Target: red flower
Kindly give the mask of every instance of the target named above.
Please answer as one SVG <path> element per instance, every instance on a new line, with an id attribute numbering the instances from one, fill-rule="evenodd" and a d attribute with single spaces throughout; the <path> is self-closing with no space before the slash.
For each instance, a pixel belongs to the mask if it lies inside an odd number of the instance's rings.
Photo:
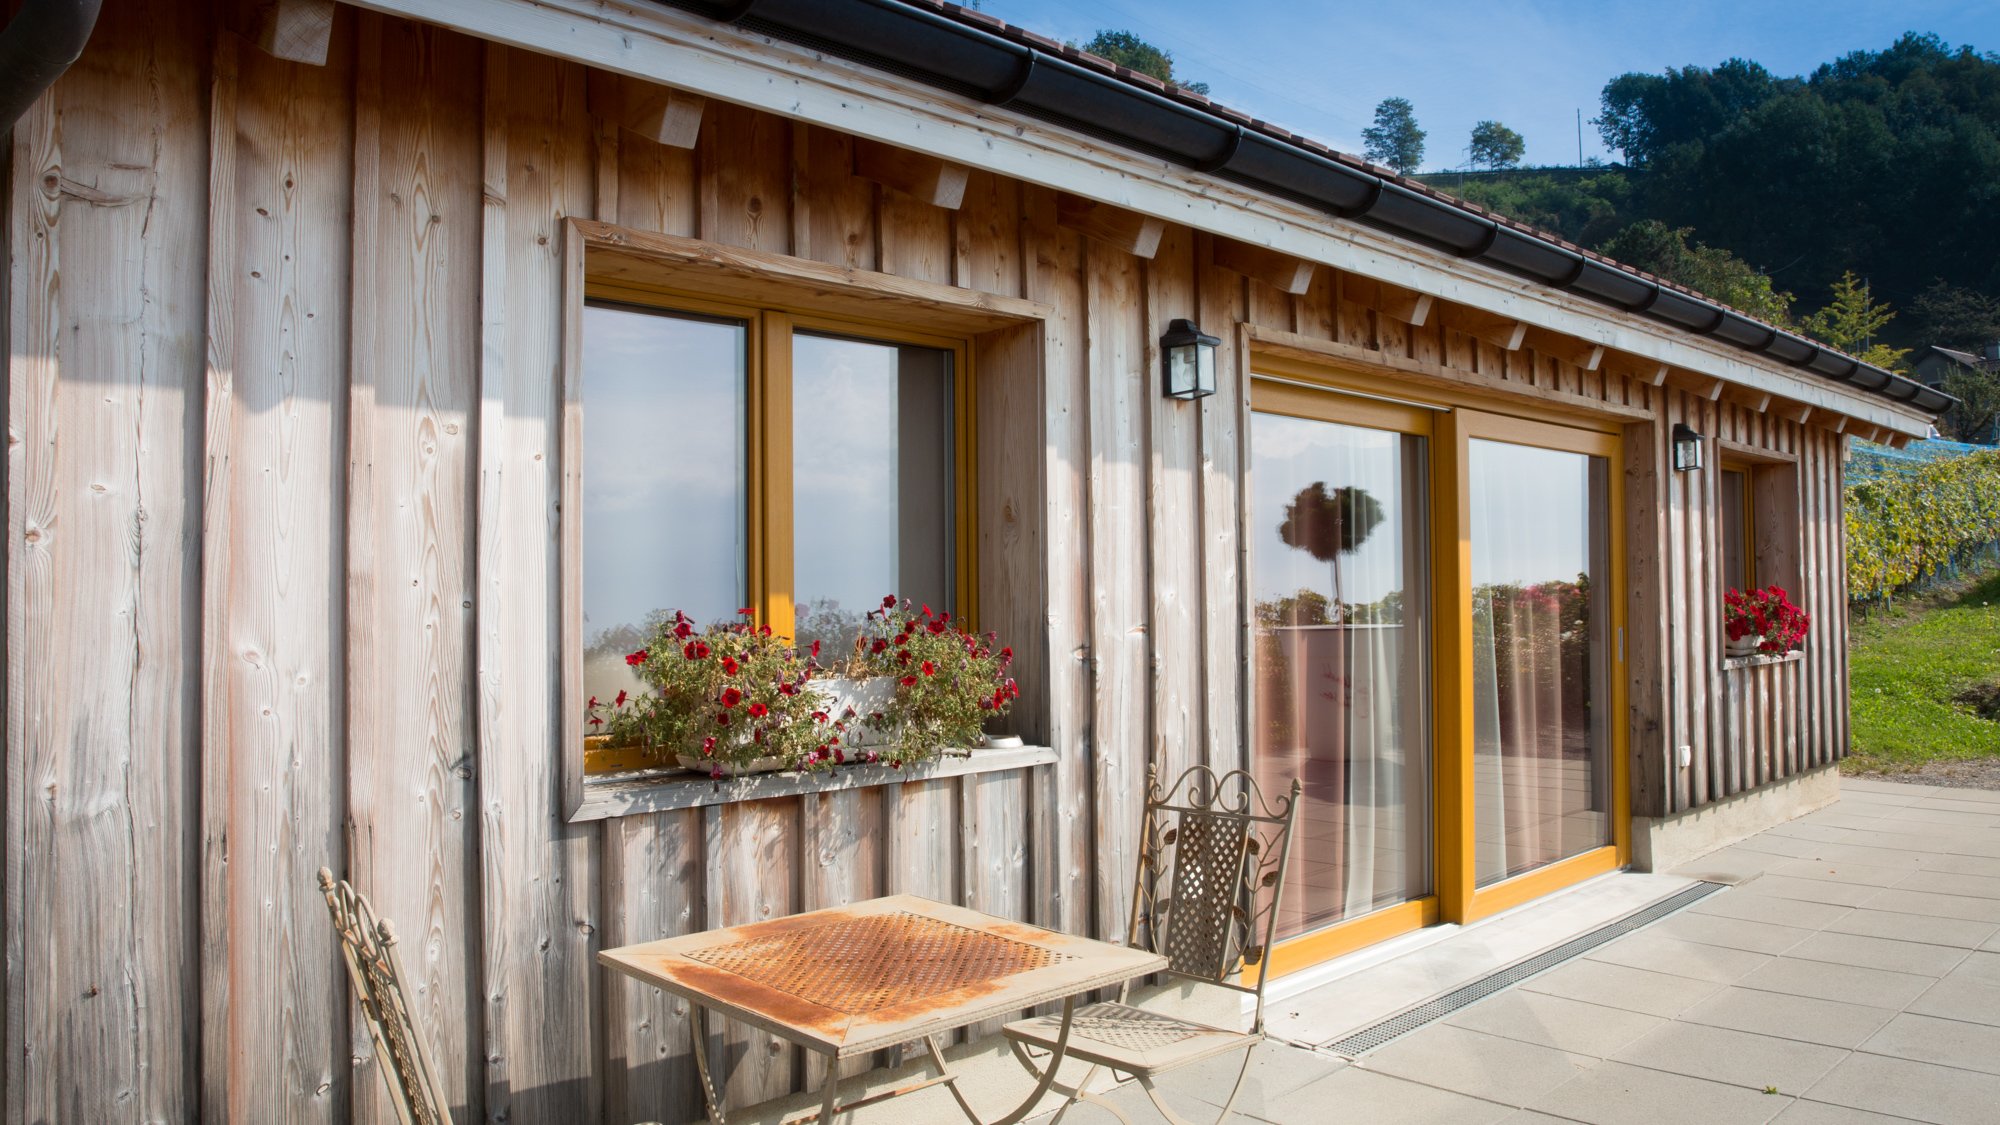
<path id="1" fill-rule="evenodd" d="M 903 646 L 907 645 L 909 638 L 909 632 L 904 632 L 898 634 L 894 639 L 894 644 L 898 646 Z"/>
<path id="2" fill-rule="evenodd" d="M 762 636 L 768 637 L 772 635 L 773 631 L 771 627 L 768 624 L 760 627 L 759 634 Z"/>
<path id="3" fill-rule="evenodd" d="M 1000 658 L 1003 662 L 1011 662 L 1014 656 L 1011 647 L 1004 647 L 999 654 Z"/>
<path id="4" fill-rule="evenodd" d="M 821 648 L 821 641 L 816 639 L 811 643 L 809 651 L 811 656 L 816 658 L 820 654 Z"/>
<path id="5" fill-rule="evenodd" d="M 915 676 L 903 676 L 899 682 L 902 686 L 907 687 L 915 686 L 918 681 Z"/>
<path id="6" fill-rule="evenodd" d="M 695 641 L 696 655 L 699 658 L 706 658 L 712 651 L 705 642 Z"/>
<path id="7" fill-rule="evenodd" d="M 730 722 L 730 716 L 729 712 L 726 711 L 716 714 L 715 721 L 718 726 L 728 726 Z"/>
<path id="8" fill-rule="evenodd" d="M 623 707 L 628 698 L 628 694 L 626 690 L 621 689 L 614 701 L 613 707 Z"/>
<path id="9" fill-rule="evenodd" d="M 895 596 L 892 594 L 883 596 L 881 604 L 882 608 L 886 609 L 894 607 L 896 601 Z"/>
<path id="10" fill-rule="evenodd" d="M 604 721 L 602 718 L 593 716 L 589 721 L 590 725 L 595 726 L 602 725 Z"/>
<path id="11" fill-rule="evenodd" d="M 766 705 L 762 703 L 752 703 L 748 709 L 750 715 L 754 718 L 761 718 L 768 714 L 768 709 Z"/>
<path id="12" fill-rule="evenodd" d="M 933 619 L 928 626 L 928 630 L 932 635 L 940 634 L 946 630 L 946 623 L 941 619 Z"/>
<path id="13" fill-rule="evenodd" d="M 871 648 L 871 652 L 875 654 L 879 654 L 885 651 L 889 646 L 888 642 L 878 638 L 872 642 Z"/>
<path id="14" fill-rule="evenodd" d="M 720 700 L 725 708 L 732 708 L 742 701 L 742 692 L 734 687 L 729 687 L 722 692 Z"/>
<path id="15" fill-rule="evenodd" d="M 932 611 L 928 604 L 924 604 L 921 608 L 921 612 L 923 616 L 928 617 L 932 616 Z"/>
<path id="16" fill-rule="evenodd" d="M 898 654 L 898 663 L 901 665 L 907 665 L 911 658 L 909 651 L 905 651 Z"/>
<path id="17" fill-rule="evenodd" d="M 600 705 L 597 697 L 593 695 L 590 698 L 587 704 L 587 708 L 594 709 Z M 621 691 L 621 698 L 623 693 Z"/>
<path id="18" fill-rule="evenodd" d="M 924 676 L 929 677 L 934 676 L 936 669 L 932 661 L 923 661 L 921 667 Z"/>
<path id="19" fill-rule="evenodd" d="M 628 666 L 638 666 L 644 663 L 648 657 L 648 651 L 645 649 L 641 649 L 627 655 L 625 659 Z"/>
<path id="20" fill-rule="evenodd" d="M 782 695 L 789 697 L 797 694 L 798 690 L 797 685 L 788 682 L 780 685 L 779 689 Z"/>
<path id="21" fill-rule="evenodd" d="M 693 630 L 684 620 L 676 625 L 673 631 L 673 635 L 677 638 L 684 639 L 692 635 Z"/>
<path id="22" fill-rule="evenodd" d="M 823 724 L 829 721 L 827 713 L 823 711 L 814 711 L 811 716 L 814 722 Z"/>
<path id="23" fill-rule="evenodd" d="M 732 657 L 725 656 L 722 661 L 722 666 L 726 674 L 734 674 L 738 672 L 739 666 L 736 660 Z"/>
<path id="24" fill-rule="evenodd" d="M 737 610 L 737 614 L 743 616 L 754 616 L 755 612 L 754 608 L 748 607 L 742 607 Z"/>

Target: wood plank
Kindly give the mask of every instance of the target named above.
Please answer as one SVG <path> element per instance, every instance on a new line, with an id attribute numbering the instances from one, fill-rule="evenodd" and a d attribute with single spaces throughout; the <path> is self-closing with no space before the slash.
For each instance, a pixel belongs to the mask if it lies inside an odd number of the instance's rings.
<path id="1" fill-rule="evenodd" d="M 702 813 L 698 810 L 630 816 L 605 823 L 602 830 L 605 944 L 613 947 L 684 935 L 704 928 L 702 860 Z M 630 978 L 606 979 L 602 1021 L 606 1044 L 605 1093 L 607 1121 L 688 1120 L 703 1112 L 683 1000 Z"/>
<path id="2" fill-rule="evenodd" d="M 590 114 L 651 143 L 684 150 L 696 147 L 707 100 L 694 93 L 601 70 L 592 70 L 588 72 L 587 95 Z"/>
<path id="3" fill-rule="evenodd" d="M 976 169 L 969 180 L 965 201 L 953 219 L 953 233 L 956 244 L 953 284 L 966 288 L 1013 297 L 1024 296 L 1021 257 L 1021 184 Z"/>
<path id="4" fill-rule="evenodd" d="M 1447 302 L 1439 313 L 1438 320 L 1444 327 L 1489 342 L 1507 351 L 1519 350 L 1525 340 L 1527 325 L 1518 320 L 1485 311 Z"/>
<path id="5" fill-rule="evenodd" d="M 786 119 L 717 100 L 705 112 L 696 148 L 701 196 L 699 227 L 701 239 L 731 246 L 783 254 L 792 253 L 789 205 L 792 194 L 790 132 L 792 126 Z"/>
<path id="6" fill-rule="evenodd" d="M 1546 389 L 1437 363 L 1305 336 L 1252 324 L 1248 328 L 1254 349 L 1323 363 L 1332 362 L 1367 369 L 1389 369 L 1408 379 L 1413 384 L 1447 389 L 1453 392 L 1503 396 L 1518 402 L 1524 397 L 1552 408 L 1604 417 L 1639 420 L 1651 417 L 1647 408 L 1615 404 L 1565 391 Z"/>
<path id="7" fill-rule="evenodd" d="M 398 927 L 404 967 L 422 1000 L 412 1011 L 453 1104 L 477 1115 L 484 1093 L 481 1039 L 477 838 L 473 836 L 475 738 L 472 695 L 472 425 L 477 406 L 478 274 L 481 146 L 478 43 L 441 29 L 363 13 L 356 91 L 351 368 L 347 534 L 349 876 Z M 395 1121 L 371 1041 L 356 1025 L 355 1106 L 380 1121 Z"/>
<path id="8" fill-rule="evenodd" d="M 8 1121 L 185 1120 L 195 1113 L 200 1026 L 194 934 L 199 926 L 194 778 L 203 746 L 200 725 L 199 481 L 206 200 L 202 137 L 208 31 L 172 4 L 109 3 L 87 53 L 12 126 L 10 159 L 1 160 L 0 361 L 6 363 L 6 661 L 4 815 L 4 1062 L 0 1062 L 0 1102 Z"/>
<path id="9" fill-rule="evenodd" d="M 883 895 L 884 857 L 883 786 L 865 789 L 834 791 L 805 796 L 801 800 L 801 910 L 814 910 L 860 902 Z M 827 1065 L 823 1056 L 809 1051 L 805 1056 L 805 1088 L 817 1089 Z M 879 1053 L 846 1060 L 838 1064 L 843 1077 L 861 1073 L 887 1060 Z M 694 1105 L 689 1112 L 700 1114 L 701 1108 Z"/>
<path id="10" fill-rule="evenodd" d="M 904 783 L 913 779 L 949 778 L 1042 765 L 1054 760 L 1054 752 L 1045 747 L 1028 746 L 949 752 L 928 762 L 901 767 L 855 764 L 824 775 L 794 771 L 754 774 L 720 781 L 689 773 L 644 771 L 625 776 L 599 774 L 587 783 L 584 804 L 571 816 L 572 821 L 606 819 L 651 813 Z"/>
<path id="11" fill-rule="evenodd" d="M 691 237 L 698 233 L 700 192 L 697 182 L 694 150 L 647 142 L 636 134 L 616 135 L 617 166 L 615 170 L 618 209 L 615 214 L 597 213 L 619 224 L 644 231 Z"/>
<path id="12" fill-rule="evenodd" d="M 1147 353 L 1138 318 L 1122 315 L 1143 301 L 1143 282 L 1138 258 L 1093 242 L 1085 255 L 1090 334 L 1087 341 L 1091 385 L 1089 454 L 1090 581 L 1095 688 L 1093 727 L 1097 735 L 1093 751 L 1095 805 L 1094 896 L 1096 907 L 1090 935 L 1109 940 L 1122 934 L 1129 906 L 1149 740 L 1149 630 L 1146 575 L 1145 422 L 1153 395 L 1153 380 L 1133 377 Z"/>
<path id="13" fill-rule="evenodd" d="M 1670 371 L 1669 365 L 1662 362 L 1617 351 L 1609 351 L 1605 357 L 1603 366 L 1608 372 L 1655 387 L 1663 386 L 1666 382 Z"/>
<path id="14" fill-rule="evenodd" d="M 1246 728 L 1250 677 L 1242 651 L 1248 598 L 1239 482 L 1245 479 L 1245 424 L 1249 404 L 1248 338 L 1240 329 L 1217 350 L 1217 393 L 1199 401 L 1199 574 L 1201 585 L 1205 762 L 1220 771 L 1248 767 Z M 1203 236 L 1197 236 L 1196 285 L 1198 307 L 1203 323 L 1230 324 L 1243 320 L 1243 284 L 1226 272 L 1212 268 L 1202 254 Z"/>
<path id="15" fill-rule="evenodd" d="M 227 489 L 209 499 L 232 533 L 220 589 L 218 637 L 228 655 L 211 698 L 227 728 L 212 751 L 228 755 L 228 972 L 230 996 L 227 1097 L 232 1118 L 345 1120 L 351 1116 L 346 986 L 313 874 L 323 865 L 343 871 L 344 747 L 348 739 L 342 700 L 346 641 L 343 520 L 352 200 L 352 40 L 343 32 L 324 67 L 290 63 L 256 51 L 240 51 L 230 212 L 210 219 L 233 226 L 238 256 L 222 267 L 235 274 L 226 448 L 210 451 L 233 462 Z"/>
<path id="16" fill-rule="evenodd" d="M 801 838 L 799 799 L 791 797 L 714 806 L 703 811 L 707 842 L 704 857 L 704 929 L 768 921 L 799 912 L 797 878 Z M 792 1092 L 803 1070 L 799 1049 L 767 1032 L 710 1016 L 710 1072 L 722 1086 L 727 1106 L 749 1105 Z"/>
<path id="17" fill-rule="evenodd" d="M 1036 922 L 1074 933 L 1089 933 L 1092 923 L 1091 847 L 1094 840 L 1093 771 L 1093 604 L 1090 597 L 1091 525 L 1087 464 L 1091 418 L 1087 289 L 1083 275 L 1083 239 L 1058 225 L 1054 192 L 1026 185 L 1022 190 L 1022 237 L 1023 295 L 1048 309 L 1042 340 L 1043 411 L 1042 473 L 1047 483 L 1036 514 L 1046 530 L 1045 627 L 1041 650 L 1046 669 L 1046 742 L 1058 756 L 1036 791 L 1037 833 L 1034 841 Z M 1021 732 L 1033 739 L 1033 728 L 1024 726 Z"/>
<path id="18" fill-rule="evenodd" d="M 805 213 L 803 240 L 794 245 L 795 255 L 854 270 L 872 271 L 877 270 L 874 192 L 869 183 L 852 175 L 852 138 L 822 129 L 800 126 L 795 129 L 796 191 L 793 206 L 795 213 Z"/>
<path id="19" fill-rule="evenodd" d="M 1217 266 L 1263 282 L 1283 292 L 1297 296 L 1307 292 L 1319 267 L 1317 262 L 1268 247 L 1225 238 L 1215 238 L 1213 244 L 1213 262 Z"/>
<path id="20" fill-rule="evenodd" d="M 854 139 L 853 144 L 853 170 L 855 175 L 921 202 L 947 210 L 957 210 L 963 202 L 970 170 L 966 165 L 944 160 L 922 152 L 864 139 Z"/>
<path id="21" fill-rule="evenodd" d="M 1163 220 L 1078 196 L 1061 193 L 1057 197 L 1057 214 L 1060 225 L 1078 232 L 1110 248 L 1143 259 L 1149 259 L 1156 253 L 1166 225 Z"/>
<path id="22" fill-rule="evenodd" d="M 591 208 L 593 175 L 581 69 L 545 57 L 488 46 L 485 77 L 477 579 L 479 618 L 477 665 L 480 827 L 487 1115 L 521 1121 L 597 1119 L 603 1087 L 580 1078 L 593 1072 L 599 877 L 595 827 L 564 823 L 558 798 L 563 762 L 553 685 L 562 683 L 557 557 L 559 480 L 555 464 L 561 408 L 552 374 L 560 369 L 564 294 L 562 275 L 563 220 Z"/>
<path id="23" fill-rule="evenodd" d="M 1668 679 L 1671 603 L 1670 599 L 1667 518 L 1668 464 L 1664 422 L 1627 424 L 1623 433 L 1624 477 L 1626 493 L 1627 679 L 1633 815 L 1659 817 L 1670 812 L 1674 761 Z"/>
<path id="24" fill-rule="evenodd" d="M 951 212 L 905 195 L 879 188 L 875 190 L 875 225 L 878 259 L 883 273 L 949 288 L 955 272 L 956 251 Z"/>
<path id="25" fill-rule="evenodd" d="M 1200 404 L 1166 397 L 1150 379 L 1140 379 L 1149 391 L 1145 431 L 1148 562 L 1140 579 L 1147 584 L 1151 682 L 1149 762 L 1170 778 L 1207 757 L 1201 741 L 1205 729 L 1202 648 L 1198 475 Z M 1143 314 L 1143 372 L 1159 372 L 1163 361 L 1158 342 L 1172 320 L 1196 312 L 1192 235 L 1185 227 L 1174 227 L 1165 234 L 1158 252 L 1146 268 L 1143 304 L 1132 312 Z"/>
<path id="26" fill-rule="evenodd" d="M 251 41 L 261 50 L 277 59 L 317 66 L 326 65 L 333 33 L 337 6 L 334 0 L 259 0 L 252 21 Z"/>
<path id="27" fill-rule="evenodd" d="M 1046 317 L 1048 308 L 1039 303 L 883 273 L 866 273 L 779 254 L 724 247 L 700 240 L 643 232 L 579 219 L 573 223 L 589 254 L 589 272 L 592 282 L 656 292 L 689 292 L 718 298 L 768 302 L 775 291 L 782 291 L 789 306 L 830 315 L 895 323 L 908 321 L 912 306 L 922 309 L 925 324 L 939 331 L 973 334 Z"/>

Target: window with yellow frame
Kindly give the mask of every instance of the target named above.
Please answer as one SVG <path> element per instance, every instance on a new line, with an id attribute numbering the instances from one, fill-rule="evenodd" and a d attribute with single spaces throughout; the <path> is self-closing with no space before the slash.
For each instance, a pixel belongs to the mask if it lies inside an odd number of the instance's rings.
<path id="1" fill-rule="evenodd" d="M 829 655 L 846 652 L 868 611 L 892 593 L 970 618 L 973 611 L 968 350 L 964 341 L 893 326 L 592 285 L 580 320 L 580 595 L 584 693 L 604 700 L 639 688 L 625 657 L 642 646 L 651 619 L 680 610 L 702 624 L 736 619 L 744 611 L 803 646 L 817 640 Z M 587 773 L 639 765 L 630 753 L 588 746 Z"/>

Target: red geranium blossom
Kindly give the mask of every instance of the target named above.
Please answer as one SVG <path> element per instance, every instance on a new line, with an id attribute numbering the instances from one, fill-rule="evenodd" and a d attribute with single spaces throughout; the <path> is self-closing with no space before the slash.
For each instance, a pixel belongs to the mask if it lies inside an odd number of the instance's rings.
<path id="1" fill-rule="evenodd" d="M 903 676 L 899 682 L 902 686 L 907 687 L 915 686 L 918 681 L 916 676 Z"/>
<path id="2" fill-rule="evenodd" d="M 643 664 L 648 658 L 648 651 L 645 649 L 640 649 L 627 655 L 625 659 L 628 666 L 638 666 Z"/>
<path id="3" fill-rule="evenodd" d="M 927 677 L 934 676 L 936 669 L 934 663 L 930 661 L 923 661 L 921 667 L 923 674 Z"/>
<path id="4" fill-rule="evenodd" d="M 725 672 L 732 675 L 738 672 L 739 666 L 736 660 L 732 657 L 725 656 L 722 661 L 722 666 Z"/>
<path id="5" fill-rule="evenodd" d="M 768 707 L 762 703 L 752 703 L 748 709 L 750 715 L 754 718 L 761 718 L 768 714 Z"/>
<path id="6" fill-rule="evenodd" d="M 615 697 L 613 706 L 618 707 L 623 707 L 628 698 L 628 691 L 621 689 L 617 696 Z"/>
<path id="7" fill-rule="evenodd" d="M 742 692 L 734 687 L 729 687 L 722 692 L 720 700 L 725 708 L 732 708 L 742 701 Z"/>

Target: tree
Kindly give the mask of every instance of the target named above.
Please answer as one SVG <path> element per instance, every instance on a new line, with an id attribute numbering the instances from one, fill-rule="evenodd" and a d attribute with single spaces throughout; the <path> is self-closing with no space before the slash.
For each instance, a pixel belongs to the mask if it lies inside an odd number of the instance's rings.
<path id="1" fill-rule="evenodd" d="M 1411 103 L 1402 97 L 1392 97 L 1384 100 L 1374 110 L 1374 125 L 1363 130 L 1364 154 L 1368 159 L 1387 166 L 1404 175 L 1412 174 L 1421 165 L 1427 133 L 1418 126 Z"/>
<path id="2" fill-rule="evenodd" d="M 1947 436 L 1962 441 L 1995 441 L 1994 426 L 2000 419 L 2000 371 L 1984 371 L 1958 367 L 1945 376 L 1941 389 L 1961 400 L 1940 419 L 1940 430 Z"/>
<path id="3" fill-rule="evenodd" d="M 1916 339 L 1920 342 L 1969 351 L 2000 340 L 2000 299 L 1974 290 L 1951 285 L 1939 278 L 1915 298 L 1908 310 L 1918 332 Z"/>
<path id="4" fill-rule="evenodd" d="M 1473 127 L 1468 148 L 1468 160 L 1473 166 L 1496 170 L 1517 166 L 1525 152 L 1525 142 L 1521 135 L 1498 121 L 1482 120 Z"/>
<path id="5" fill-rule="evenodd" d="M 1204 95 L 1210 91 L 1205 82 L 1182 82 L 1174 77 L 1172 54 L 1142 39 L 1130 31 L 1116 30 L 1100 30 L 1082 49 L 1129 69 Z"/>
<path id="6" fill-rule="evenodd" d="M 1365 490 L 1355 486 L 1342 486 L 1329 491 L 1324 482 L 1316 482 L 1299 491 L 1287 506 L 1285 516 L 1278 530 L 1280 538 L 1289 546 L 1307 551 L 1316 559 L 1332 564 L 1335 609 L 1337 614 L 1345 610 L 1339 562 L 1340 556 L 1355 552 L 1384 520 L 1381 504 Z"/>
<path id="7" fill-rule="evenodd" d="M 1671 228 L 1656 219 L 1636 221 L 1601 246 L 1602 252 L 1621 262 L 1688 287 L 1767 322 L 1788 326 L 1793 295 L 1775 288 L 1770 277 L 1725 250 L 1689 241 L 1693 232 L 1687 228 Z"/>
<path id="8" fill-rule="evenodd" d="M 1867 363 L 1898 371 L 1910 349 L 1899 349 L 1875 342 L 1877 336 L 1896 315 L 1888 304 L 1875 302 L 1867 284 L 1848 270 L 1833 286 L 1833 300 L 1824 308 L 1804 318 L 1801 325 L 1808 334 Z"/>

